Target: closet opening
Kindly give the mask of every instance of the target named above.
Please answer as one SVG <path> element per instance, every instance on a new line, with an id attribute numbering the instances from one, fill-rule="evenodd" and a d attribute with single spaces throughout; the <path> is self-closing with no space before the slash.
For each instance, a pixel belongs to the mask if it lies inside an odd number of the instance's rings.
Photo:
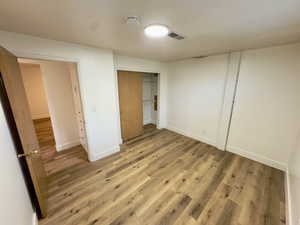
<path id="1" fill-rule="evenodd" d="M 157 130 L 159 110 L 159 93 L 158 89 L 159 83 L 159 74 L 155 73 L 136 72 L 128 71 L 122 71 L 117 71 L 118 77 L 118 84 L 119 106 L 120 114 L 121 134 L 123 143 L 127 143 L 127 142 L 142 136 L 149 135 Z"/>

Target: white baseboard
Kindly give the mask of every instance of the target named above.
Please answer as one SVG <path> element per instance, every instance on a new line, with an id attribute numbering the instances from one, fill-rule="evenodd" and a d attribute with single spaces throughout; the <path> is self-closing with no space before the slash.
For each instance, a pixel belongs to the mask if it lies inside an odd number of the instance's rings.
<path id="1" fill-rule="evenodd" d="M 247 158 L 261 163 L 277 169 L 284 171 L 286 171 L 287 165 L 282 163 L 268 158 L 264 156 L 241 149 L 237 147 L 229 146 L 227 147 L 227 151 L 231 152 L 236 154 Z"/>
<path id="2" fill-rule="evenodd" d="M 143 123 L 143 125 L 145 125 L 153 122 L 152 121 L 151 119 L 147 119 L 149 120 L 144 120 Z"/>
<path id="3" fill-rule="evenodd" d="M 115 146 L 111 148 L 105 150 L 97 153 L 90 153 L 89 156 L 89 161 L 95 161 L 110 155 L 112 154 L 120 151 L 120 146 L 118 145 L 116 146 Z"/>
<path id="4" fill-rule="evenodd" d="M 80 139 L 76 139 L 78 140 L 75 140 L 68 142 L 58 145 L 56 145 L 56 150 L 58 151 L 62 151 L 62 150 L 70 148 L 81 144 Z"/>
<path id="5" fill-rule="evenodd" d="M 38 225 L 38 219 L 35 211 L 33 214 L 32 220 L 32 224 L 34 225 Z"/>
<path id="6" fill-rule="evenodd" d="M 151 119 L 149 120 L 145 120 L 143 121 L 143 125 L 152 124 L 156 124 L 156 121 Z"/>
<path id="7" fill-rule="evenodd" d="M 260 155 L 244 150 L 232 146 L 228 146 L 227 149 L 228 151 L 242 156 L 250 159 L 278 169 L 284 171 L 286 171 L 287 165 L 277 161 L 268 158 L 264 156 Z M 174 126 L 167 124 L 167 129 L 192 138 L 211 145 L 217 147 L 217 143 L 205 137 L 200 136 L 178 128 Z"/>
<path id="8" fill-rule="evenodd" d="M 208 138 L 197 135 L 184 130 L 171 125 L 167 125 L 166 128 L 170 130 L 183 135 L 197 140 L 202 142 L 216 147 L 217 145 L 217 143 L 216 142 L 209 139 Z"/>
<path id="9" fill-rule="evenodd" d="M 292 212 L 291 194 L 290 185 L 290 175 L 288 167 L 286 170 L 285 177 L 285 187 L 286 209 L 286 224 L 289 225 L 294 225 L 293 221 Z"/>

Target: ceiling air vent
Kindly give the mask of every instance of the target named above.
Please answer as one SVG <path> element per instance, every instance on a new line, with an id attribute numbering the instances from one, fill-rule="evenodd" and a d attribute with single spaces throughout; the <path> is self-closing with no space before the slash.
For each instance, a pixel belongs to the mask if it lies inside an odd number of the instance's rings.
<path id="1" fill-rule="evenodd" d="M 139 17 L 135 16 L 128 16 L 126 19 L 126 23 L 129 25 L 140 25 L 140 21 Z"/>
<path id="2" fill-rule="evenodd" d="M 185 38 L 183 36 L 176 34 L 178 33 L 172 32 L 167 35 L 170 37 L 178 40 L 182 40 Z"/>

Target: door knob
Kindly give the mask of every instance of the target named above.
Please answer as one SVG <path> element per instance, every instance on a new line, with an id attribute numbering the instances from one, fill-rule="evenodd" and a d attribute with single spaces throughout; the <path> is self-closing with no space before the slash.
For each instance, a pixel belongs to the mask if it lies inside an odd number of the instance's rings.
<path id="1" fill-rule="evenodd" d="M 18 154 L 17 156 L 18 158 L 25 157 L 36 154 L 40 153 L 39 152 L 39 150 L 34 150 L 28 153 Z"/>

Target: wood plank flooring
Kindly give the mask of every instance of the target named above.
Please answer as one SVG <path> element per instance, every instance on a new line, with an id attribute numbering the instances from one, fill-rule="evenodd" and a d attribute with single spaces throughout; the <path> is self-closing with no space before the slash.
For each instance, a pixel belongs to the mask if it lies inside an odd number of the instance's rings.
<path id="1" fill-rule="evenodd" d="M 111 156 L 91 163 L 78 164 L 49 176 L 49 182 L 48 217 L 40 221 L 40 225 L 197 225 L 285 225 L 284 173 L 278 170 L 227 152 L 220 151 L 211 146 L 167 130 L 154 130 L 145 136 L 128 142 L 122 151 Z"/>
<path id="2" fill-rule="evenodd" d="M 64 170 L 69 167 L 79 164 L 86 163 L 88 162 L 87 155 L 85 151 L 81 145 L 77 146 L 58 152 L 56 151 L 54 135 L 50 118 L 42 118 L 44 119 L 33 120 L 34 124 L 36 133 L 39 143 L 42 161 L 47 175 L 50 175 L 59 171 Z"/>
<path id="3" fill-rule="evenodd" d="M 143 134 L 130 140 L 128 140 L 124 143 L 120 145 L 121 152 L 122 151 L 126 151 L 125 150 L 130 148 L 132 143 L 135 142 L 140 142 L 150 136 L 156 135 L 154 134 L 157 132 L 159 132 L 159 130 L 157 129 L 155 124 L 150 123 L 143 126 Z"/>

